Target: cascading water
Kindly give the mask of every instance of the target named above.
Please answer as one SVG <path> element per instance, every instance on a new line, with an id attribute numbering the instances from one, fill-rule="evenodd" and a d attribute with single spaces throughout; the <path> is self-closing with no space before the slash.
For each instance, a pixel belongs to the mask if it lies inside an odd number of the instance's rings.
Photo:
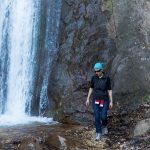
<path id="1" fill-rule="evenodd" d="M 52 61 L 55 56 L 56 55 L 58 42 L 57 41 L 59 25 L 60 20 L 56 18 L 60 18 L 61 10 L 61 0 L 50 0 L 50 3 L 47 3 L 47 7 L 49 7 L 49 8 L 46 12 L 47 20 L 46 25 L 46 29 L 45 42 L 44 49 L 47 50 L 45 56 L 46 62 L 44 62 L 43 67 L 44 78 L 42 82 L 42 87 L 40 93 L 40 102 L 39 113 L 41 116 L 44 112 L 44 111 L 48 105 L 48 100 L 47 91 L 49 75 L 52 62 Z"/>
<path id="2" fill-rule="evenodd" d="M 36 117 L 30 117 L 32 109 L 31 104 L 35 96 L 32 94 L 36 93 L 35 88 L 37 80 L 38 73 L 37 69 L 37 65 L 40 65 L 38 61 L 39 59 L 37 53 L 39 54 L 42 53 L 42 50 L 38 51 L 38 38 L 40 29 L 40 25 L 41 17 L 40 19 L 42 0 L 6 0 L 2 3 L 0 3 L 0 66 L 0 114 L 1 112 L 0 121 L 0 125 L 7 124 L 13 124 L 24 123 L 31 120 L 34 121 L 51 121 L 51 118 L 48 119 Z M 43 79 L 40 91 L 39 109 L 38 107 L 39 115 L 42 115 L 44 110 L 48 104 L 47 91 L 48 81 L 51 63 L 52 62 L 51 53 L 55 53 L 57 49 L 56 46 L 58 33 L 60 14 L 61 4 L 61 0 L 50 0 L 48 2 L 49 6 L 54 6 L 49 8 L 46 21 L 46 36 L 44 42 L 44 46 L 46 50 L 47 57 L 42 66 L 46 68 L 43 73 Z"/>

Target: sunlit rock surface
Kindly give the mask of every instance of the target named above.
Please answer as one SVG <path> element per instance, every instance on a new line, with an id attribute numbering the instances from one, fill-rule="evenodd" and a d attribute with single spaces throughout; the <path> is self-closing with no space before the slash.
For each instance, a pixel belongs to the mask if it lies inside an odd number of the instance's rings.
<path id="1" fill-rule="evenodd" d="M 149 130 L 150 132 L 150 119 L 146 119 L 146 120 L 139 121 L 135 127 L 134 134 L 134 136 L 142 135 L 148 132 Z"/>

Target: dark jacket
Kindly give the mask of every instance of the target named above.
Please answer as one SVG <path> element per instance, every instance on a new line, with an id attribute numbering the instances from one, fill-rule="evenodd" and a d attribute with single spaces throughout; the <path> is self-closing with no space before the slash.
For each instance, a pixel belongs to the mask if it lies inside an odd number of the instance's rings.
<path id="1" fill-rule="evenodd" d="M 99 99 L 107 100 L 109 99 L 108 92 L 108 90 L 111 90 L 111 82 L 109 77 L 105 75 L 104 74 L 102 78 L 100 78 L 96 75 L 94 75 L 91 80 L 91 84 L 90 87 L 93 88 L 93 99 L 96 100 L 101 100 Z"/>

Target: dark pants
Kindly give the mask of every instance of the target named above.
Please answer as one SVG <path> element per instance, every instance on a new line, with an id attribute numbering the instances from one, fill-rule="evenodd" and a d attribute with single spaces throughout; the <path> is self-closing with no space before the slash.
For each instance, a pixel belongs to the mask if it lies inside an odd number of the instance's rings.
<path id="1" fill-rule="evenodd" d="M 102 133 L 102 126 L 107 126 L 108 121 L 107 120 L 107 114 L 109 107 L 109 100 L 105 100 L 104 103 L 103 108 L 102 106 L 101 108 L 99 104 L 95 104 L 95 100 L 93 100 L 92 103 L 94 112 L 95 120 L 96 133 Z"/>

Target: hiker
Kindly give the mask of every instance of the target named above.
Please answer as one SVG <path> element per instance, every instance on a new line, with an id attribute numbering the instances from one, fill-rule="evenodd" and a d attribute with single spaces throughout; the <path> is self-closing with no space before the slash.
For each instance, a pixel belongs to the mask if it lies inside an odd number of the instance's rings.
<path id="1" fill-rule="evenodd" d="M 86 106 L 89 106 L 90 98 L 90 97 L 93 92 L 93 98 L 92 103 L 94 114 L 95 119 L 96 137 L 96 141 L 100 140 L 102 136 L 103 135 L 108 133 L 107 125 L 108 121 L 107 120 L 107 114 L 108 110 L 112 108 L 113 107 L 113 103 L 112 92 L 110 79 L 108 76 L 107 77 L 103 71 L 103 63 L 99 63 L 99 62 L 94 65 L 94 68 L 95 74 L 96 75 L 92 76 L 91 83 L 87 98 L 86 102 Z"/>

